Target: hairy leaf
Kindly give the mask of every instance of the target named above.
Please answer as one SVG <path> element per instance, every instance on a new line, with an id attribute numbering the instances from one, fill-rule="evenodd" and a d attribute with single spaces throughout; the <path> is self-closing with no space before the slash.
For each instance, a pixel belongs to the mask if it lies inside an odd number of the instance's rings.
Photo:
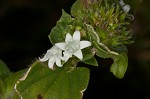
<path id="1" fill-rule="evenodd" d="M 82 18 L 83 16 L 83 12 L 82 14 L 84 7 L 85 7 L 84 2 L 88 0 L 77 0 L 73 5 L 71 9 L 71 14 L 73 17 Z"/>
<path id="2" fill-rule="evenodd" d="M 93 43 L 93 44 L 96 49 L 96 55 L 102 58 L 110 58 L 112 55 L 106 51 L 104 50 L 100 47 L 94 42 Z"/>
<path id="3" fill-rule="evenodd" d="M 23 75 L 26 71 L 26 69 L 22 69 L 24 70 L 21 70 L 12 74 L 7 78 L 6 77 L 5 82 L 7 86 L 6 90 L 5 97 L 4 99 L 10 99 L 8 98 L 17 99 L 12 97 L 17 97 L 15 96 L 16 94 L 14 88 L 15 84 Z"/>
<path id="4" fill-rule="evenodd" d="M 32 65 L 30 71 L 28 71 L 27 78 L 26 76 L 25 80 L 20 81 L 17 86 L 17 90 L 18 92 L 22 97 L 24 99 L 28 96 L 28 99 L 35 99 L 40 97 L 40 99 L 81 99 L 83 94 L 83 93 L 87 87 L 89 79 L 89 70 L 86 68 L 66 68 L 68 64 L 62 67 L 61 68 L 57 67 L 53 70 L 49 69 L 48 66 L 43 65 L 41 62 L 38 61 Z"/>
<path id="5" fill-rule="evenodd" d="M 122 53 L 122 54 L 117 55 L 119 56 L 113 57 L 114 62 L 111 67 L 110 70 L 114 75 L 116 77 L 120 79 L 123 78 L 125 73 L 127 69 L 128 63 L 128 58 L 126 53 Z"/>
<path id="6" fill-rule="evenodd" d="M 51 31 L 49 35 L 49 38 L 52 44 L 58 43 L 59 42 L 63 42 L 65 40 L 65 36 L 68 32 L 69 31 L 71 26 L 69 24 L 71 20 L 72 20 L 70 15 L 68 14 L 63 10 L 62 13 L 62 15 L 60 19 L 57 23 L 56 25 Z"/>
<path id="7" fill-rule="evenodd" d="M 83 62 L 83 63 L 94 66 L 98 66 L 98 63 L 95 57 L 92 57 L 91 59 L 84 61 Z"/>

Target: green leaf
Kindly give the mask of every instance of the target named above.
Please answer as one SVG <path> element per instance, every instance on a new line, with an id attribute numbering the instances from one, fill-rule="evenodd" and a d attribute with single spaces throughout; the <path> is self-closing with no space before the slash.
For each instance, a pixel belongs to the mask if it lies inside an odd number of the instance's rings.
<path id="1" fill-rule="evenodd" d="M 29 99 L 34 99 L 38 98 L 43 99 L 81 99 L 82 97 L 82 92 L 84 92 L 87 87 L 89 79 L 89 69 L 85 68 L 69 68 L 69 70 L 67 64 L 66 64 L 62 67 L 61 68 L 57 67 L 53 70 L 49 69 L 48 66 L 46 66 L 40 62 L 38 61 L 32 65 L 30 71 L 29 73 L 28 71 L 28 75 L 25 80 L 20 81 L 17 86 L 17 91 L 19 92 L 23 99 L 26 99 L 26 97 Z"/>
<path id="2" fill-rule="evenodd" d="M 106 51 L 104 50 L 100 47 L 94 42 L 93 43 L 93 44 L 96 49 L 96 55 L 102 58 L 110 58 L 112 55 Z"/>
<path id="3" fill-rule="evenodd" d="M 1 79 L 0 80 L 0 99 L 4 97 L 6 90 L 6 86 L 5 82 Z"/>
<path id="4" fill-rule="evenodd" d="M 8 77 L 2 80 L 1 78 L 0 81 L 0 99 L 17 99 L 12 97 L 16 96 L 14 97 L 18 97 L 17 96 L 14 90 L 14 86 L 18 79 L 19 79 L 24 75 L 22 74 L 26 71 L 24 70 L 20 70 L 22 71 L 19 71 L 15 73 L 10 73 L 12 74 Z"/>
<path id="5" fill-rule="evenodd" d="M 117 55 L 119 56 L 113 57 L 114 62 L 111 66 L 110 70 L 114 75 L 116 77 L 120 79 L 123 78 L 125 73 L 127 69 L 128 63 L 128 58 L 126 53 L 122 53 L 122 54 Z"/>
<path id="6" fill-rule="evenodd" d="M 95 66 L 98 66 L 98 63 L 95 57 L 92 57 L 91 59 L 84 61 L 83 62 L 83 63 Z"/>
<path id="7" fill-rule="evenodd" d="M 9 69 L 6 65 L 1 59 L 0 61 L 0 99 L 4 97 L 6 92 L 6 84 L 4 80 L 5 78 L 9 77 L 11 73 Z"/>
<path id="8" fill-rule="evenodd" d="M 59 42 L 63 42 L 65 40 L 65 36 L 68 32 L 71 26 L 68 24 L 70 23 L 72 19 L 70 15 L 68 14 L 63 10 L 62 11 L 62 15 L 60 19 L 57 23 L 56 25 L 51 31 L 48 37 L 49 37 L 50 40 L 52 44 L 58 43 Z"/>
<path id="9" fill-rule="evenodd" d="M 97 60 L 94 58 L 95 52 L 92 52 L 91 48 L 85 48 L 87 49 L 83 49 L 83 52 L 82 50 L 84 57 L 83 55 L 83 60 L 82 61 L 87 64 L 89 65 L 98 66 Z"/>
<path id="10" fill-rule="evenodd" d="M 18 80 L 21 78 L 26 71 L 26 69 L 22 70 L 21 70 L 12 74 L 7 78 L 6 77 L 5 82 L 7 86 L 6 90 L 5 97 L 4 99 L 8 99 L 14 97 L 15 93 L 14 88 L 15 84 L 17 81 Z"/>
<path id="11" fill-rule="evenodd" d="M 77 0 L 73 5 L 71 9 L 71 14 L 73 17 L 82 18 L 83 16 L 83 12 L 82 14 L 84 7 L 85 9 L 84 3 L 83 5 L 84 0 Z"/>
<path id="12" fill-rule="evenodd" d="M 91 48 L 87 48 L 82 50 L 83 54 L 83 61 L 85 61 L 90 59 L 95 56 L 93 55 L 96 54 L 92 52 Z"/>
<path id="13" fill-rule="evenodd" d="M 0 61 L 0 78 L 4 79 L 10 75 L 11 73 L 9 69 L 6 65 L 1 59 Z"/>

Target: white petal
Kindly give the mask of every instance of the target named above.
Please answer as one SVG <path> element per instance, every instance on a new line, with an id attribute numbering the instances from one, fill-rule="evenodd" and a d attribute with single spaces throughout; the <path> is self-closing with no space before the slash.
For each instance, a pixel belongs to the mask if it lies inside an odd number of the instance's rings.
<path id="1" fill-rule="evenodd" d="M 123 0 L 120 0 L 119 3 L 121 6 L 124 6 L 125 4 Z"/>
<path id="2" fill-rule="evenodd" d="M 64 57 L 63 58 L 65 62 L 69 60 L 68 59 L 72 57 L 72 53 L 70 53 L 66 51 L 62 54 L 64 54 Z"/>
<path id="3" fill-rule="evenodd" d="M 73 54 L 81 60 L 83 59 L 83 55 L 81 50 L 79 50 Z"/>
<path id="4" fill-rule="evenodd" d="M 130 6 L 128 5 L 127 5 L 123 6 L 123 8 L 124 12 L 128 13 L 130 9 Z"/>
<path id="5" fill-rule="evenodd" d="M 73 40 L 81 41 L 80 40 L 80 31 L 75 31 L 73 35 Z"/>
<path id="6" fill-rule="evenodd" d="M 56 64 L 58 67 L 62 67 L 61 60 L 59 59 L 56 60 Z"/>
<path id="7" fill-rule="evenodd" d="M 44 56 L 43 58 L 39 58 L 40 61 L 43 62 L 47 61 L 48 59 L 49 58 Z"/>
<path id="8" fill-rule="evenodd" d="M 50 49 L 52 54 L 58 53 L 61 52 L 61 49 L 55 45 Z M 56 42 L 56 44 L 57 44 L 57 43 Z"/>
<path id="9" fill-rule="evenodd" d="M 66 35 L 65 42 L 67 43 L 72 40 L 72 37 L 70 33 L 67 33 Z"/>
<path id="10" fill-rule="evenodd" d="M 38 59 L 42 62 L 47 61 L 51 56 L 51 50 L 48 50 L 47 52 L 42 59 L 40 58 Z"/>
<path id="11" fill-rule="evenodd" d="M 56 43 L 55 45 L 60 48 L 60 49 L 65 50 L 66 46 L 66 43 Z"/>
<path id="12" fill-rule="evenodd" d="M 48 67 L 52 69 L 53 69 L 54 63 L 55 63 L 55 59 L 51 58 L 50 58 L 48 62 Z"/>
<path id="13" fill-rule="evenodd" d="M 91 42 L 87 41 L 80 41 L 80 49 L 83 49 L 87 47 L 91 46 Z"/>

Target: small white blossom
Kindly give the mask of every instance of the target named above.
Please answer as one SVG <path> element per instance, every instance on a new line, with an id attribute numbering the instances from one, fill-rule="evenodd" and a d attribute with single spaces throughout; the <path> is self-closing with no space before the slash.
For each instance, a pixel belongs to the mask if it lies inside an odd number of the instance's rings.
<path id="1" fill-rule="evenodd" d="M 65 63 L 71 56 L 72 58 L 72 54 L 73 55 L 80 59 L 81 61 L 83 59 L 83 55 L 81 49 L 83 49 L 87 47 L 91 46 L 91 42 L 87 41 L 80 41 L 80 31 L 75 31 L 72 37 L 70 33 L 67 33 L 66 35 L 65 42 L 58 43 L 54 44 L 61 49 L 64 50 L 63 55 L 64 53 L 64 58 L 63 56 Z"/>
<path id="2" fill-rule="evenodd" d="M 130 7 L 127 3 L 126 5 L 123 0 L 120 0 L 119 3 L 121 5 L 124 12 L 128 13 L 130 9 Z"/>
<path id="3" fill-rule="evenodd" d="M 127 3 L 126 5 L 121 8 L 125 11 L 124 12 L 128 13 L 130 9 L 130 7 Z"/>
<path id="4" fill-rule="evenodd" d="M 56 46 L 54 45 L 51 49 L 50 48 L 42 59 L 39 58 L 40 61 L 43 62 L 47 61 L 48 59 L 48 64 L 49 68 L 53 69 L 54 64 L 55 62 L 58 67 L 62 67 L 61 61 L 62 55 L 62 50 Z"/>
<path id="5" fill-rule="evenodd" d="M 124 6 L 125 4 L 123 0 L 120 0 L 119 3 L 121 6 Z"/>

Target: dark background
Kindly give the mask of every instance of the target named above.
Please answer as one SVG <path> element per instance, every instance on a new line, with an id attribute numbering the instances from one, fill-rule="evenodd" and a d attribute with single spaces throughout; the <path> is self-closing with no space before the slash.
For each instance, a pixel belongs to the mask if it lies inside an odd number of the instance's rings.
<path id="1" fill-rule="evenodd" d="M 31 64 L 40 56 L 44 53 L 52 46 L 48 38 L 51 29 L 55 26 L 61 15 L 62 8 L 69 13 L 71 7 L 75 0 L 53 0 L 55 1 L 49 0 L 1 0 L 0 3 L 0 57 L 9 67 L 14 72 L 28 67 Z M 121 80 L 116 78 L 109 72 L 109 68 L 112 62 L 110 59 L 105 59 L 97 58 L 99 61 L 99 67 L 95 67 L 89 66 L 88 67 L 91 71 L 91 76 L 88 88 L 85 92 L 84 99 L 130 99 L 128 98 L 137 99 L 150 99 L 150 5 L 150 1 L 146 0 L 139 7 L 135 16 L 135 20 L 132 27 L 136 38 L 135 43 L 128 46 L 129 52 L 128 54 L 129 58 L 129 65 L 125 77 Z"/>

